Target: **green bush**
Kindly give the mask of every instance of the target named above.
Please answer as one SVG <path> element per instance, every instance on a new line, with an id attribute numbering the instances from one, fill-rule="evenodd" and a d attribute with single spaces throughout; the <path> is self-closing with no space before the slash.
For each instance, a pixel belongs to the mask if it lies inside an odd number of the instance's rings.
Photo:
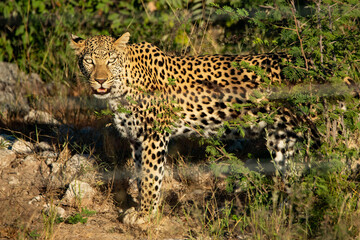
<path id="1" fill-rule="evenodd" d="M 39 73 L 44 80 L 49 81 L 70 82 L 74 74 L 75 59 L 69 47 L 69 37 L 71 33 L 84 37 L 101 34 L 115 36 L 121 36 L 125 31 L 129 31 L 133 42 L 146 40 L 158 45 L 166 50 L 176 51 L 180 52 L 184 47 L 189 45 L 191 31 L 194 32 L 194 27 L 201 25 L 205 20 L 201 18 L 209 15 L 209 6 L 203 11 L 202 1 L 196 0 L 191 2 L 191 6 L 184 1 L 169 1 L 147 2 L 134 0 L 124 1 L 105 0 L 77 1 L 62 0 L 56 1 L 33 1 L 22 0 L 18 1 L 8 1 L 0 3 L 0 15 L 3 27 L 1 31 L 0 46 L 0 61 L 16 62 L 25 71 Z M 189 7 L 191 12 L 187 14 L 183 14 Z M 148 4 L 154 4 L 150 8 Z"/>

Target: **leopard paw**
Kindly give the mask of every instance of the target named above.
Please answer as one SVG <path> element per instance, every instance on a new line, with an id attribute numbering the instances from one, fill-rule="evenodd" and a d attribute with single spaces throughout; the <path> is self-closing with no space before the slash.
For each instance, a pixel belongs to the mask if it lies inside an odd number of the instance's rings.
<path id="1" fill-rule="evenodd" d="M 136 211 L 134 207 L 131 208 L 125 211 L 124 215 L 123 213 L 122 221 L 124 224 L 131 225 L 139 225 L 145 223 L 146 221 L 145 217 L 140 213 L 137 211 Z"/>

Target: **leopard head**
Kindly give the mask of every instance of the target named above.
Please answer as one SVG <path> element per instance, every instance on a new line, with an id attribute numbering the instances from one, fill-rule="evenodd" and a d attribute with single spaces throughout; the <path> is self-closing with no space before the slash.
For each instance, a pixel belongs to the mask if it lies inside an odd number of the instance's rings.
<path id="1" fill-rule="evenodd" d="M 111 89 L 115 81 L 124 70 L 124 66 L 126 46 L 130 37 L 130 33 L 126 32 L 120 38 L 116 39 L 109 36 L 96 36 L 86 39 L 85 40 L 75 35 L 71 35 L 71 40 L 70 44 L 78 57 L 78 64 L 80 69 L 83 74 L 89 81 L 94 95 L 99 98 L 106 98 L 110 96 Z"/>

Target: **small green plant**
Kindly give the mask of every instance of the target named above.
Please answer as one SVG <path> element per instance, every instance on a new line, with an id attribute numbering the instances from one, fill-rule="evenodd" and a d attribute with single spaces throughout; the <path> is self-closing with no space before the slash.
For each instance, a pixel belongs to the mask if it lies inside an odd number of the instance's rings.
<path id="1" fill-rule="evenodd" d="M 96 211 L 94 211 L 90 210 L 85 207 L 86 208 L 82 208 L 80 213 L 77 213 L 69 217 L 65 220 L 65 223 L 71 224 L 75 224 L 80 223 L 85 224 L 87 221 L 89 219 L 87 218 L 96 214 Z"/>
<path id="2" fill-rule="evenodd" d="M 29 237 L 33 239 L 37 239 L 42 235 L 38 233 L 37 230 L 34 230 L 29 233 L 28 234 Z"/>
<path id="3" fill-rule="evenodd" d="M 71 224 L 75 224 L 80 223 L 85 224 L 87 222 L 88 218 L 83 216 L 81 213 L 76 213 L 76 214 L 70 217 L 65 220 L 65 223 Z"/>
<path id="4" fill-rule="evenodd" d="M 95 115 L 99 118 L 101 118 L 107 116 L 112 116 L 115 114 L 109 109 L 103 109 L 99 111 L 94 111 Z"/>

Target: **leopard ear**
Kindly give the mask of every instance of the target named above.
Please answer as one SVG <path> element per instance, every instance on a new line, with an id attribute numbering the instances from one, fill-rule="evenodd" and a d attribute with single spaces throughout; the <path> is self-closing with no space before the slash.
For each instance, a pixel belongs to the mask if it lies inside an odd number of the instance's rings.
<path id="1" fill-rule="evenodd" d="M 71 37 L 70 45 L 74 50 L 77 55 L 79 55 L 85 47 L 85 40 L 75 35 L 71 34 L 70 39 Z"/>
<path id="2" fill-rule="evenodd" d="M 117 39 L 114 43 L 115 48 L 116 48 L 120 50 L 124 49 L 130 38 L 130 34 L 131 33 L 128 32 L 124 33 L 121 37 Z"/>

